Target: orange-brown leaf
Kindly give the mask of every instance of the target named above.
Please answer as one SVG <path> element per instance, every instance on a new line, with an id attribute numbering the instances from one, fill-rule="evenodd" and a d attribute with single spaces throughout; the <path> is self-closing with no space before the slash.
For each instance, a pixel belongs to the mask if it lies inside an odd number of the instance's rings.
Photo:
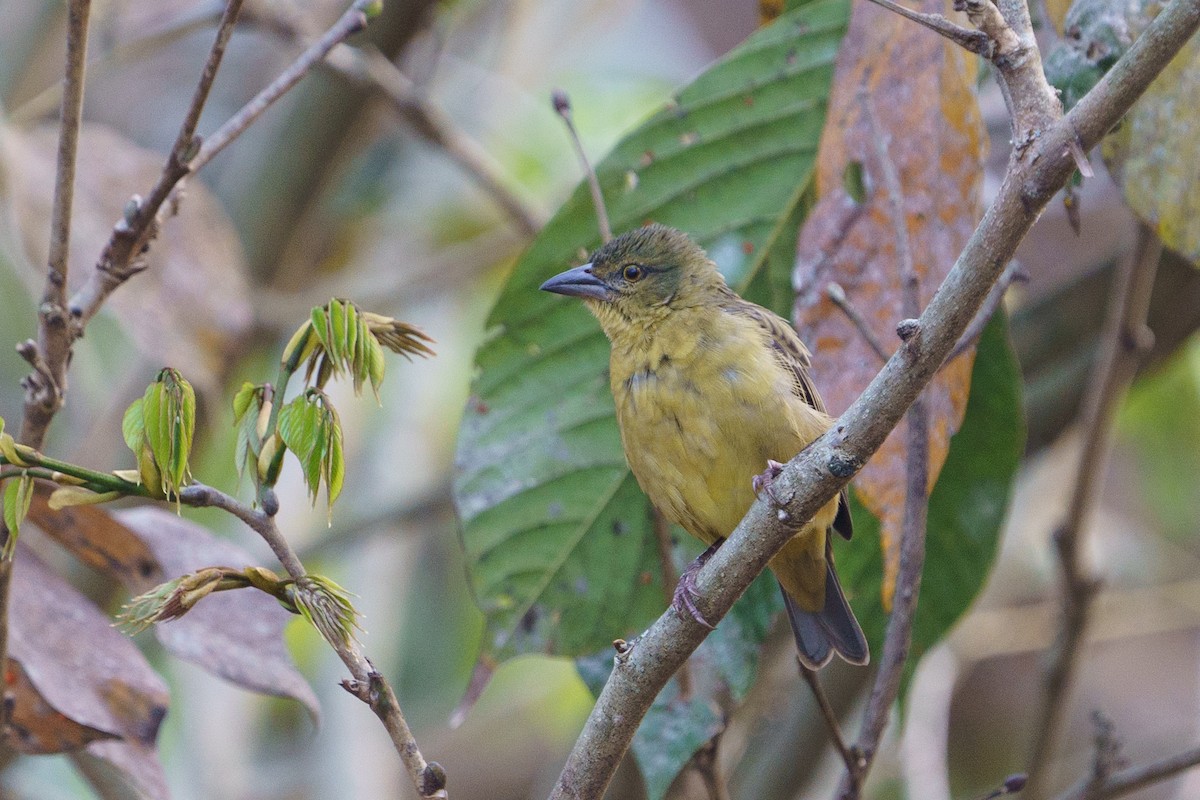
<path id="1" fill-rule="evenodd" d="M 907 239 L 923 307 L 945 277 L 979 217 L 984 137 L 974 86 L 974 58 L 929 31 L 875 5 L 855 4 L 851 25 L 838 56 L 831 106 L 818 161 L 818 204 L 802 231 L 798 248 L 795 319 L 802 336 L 815 351 L 813 376 L 832 413 L 840 413 L 865 387 L 881 366 L 878 358 L 847 317 L 828 299 L 827 286 L 837 281 L 888 353 L 897 346 L 896 323 L 911 314 L 905 312 L 894 207 L 885 178 L 889 169 L 898 177 Z M 881 519 L 885 558 L 884 603 L 889 604 L 898 565 L 898 538 L 903 512 L 906 452 L 903 428 L 894 432 L 856 480 L 860 499 Z M 931 415 L 930 488 L 936 479 L 965 410 L 973 359 L 963 356 L 944 369 L 926 391 Z M 861 163 L 868 194 L 857 207 L 842 184 L 846 168 Z M 944 12 L 939 0 L 924 0 L 922 11 Z"/>

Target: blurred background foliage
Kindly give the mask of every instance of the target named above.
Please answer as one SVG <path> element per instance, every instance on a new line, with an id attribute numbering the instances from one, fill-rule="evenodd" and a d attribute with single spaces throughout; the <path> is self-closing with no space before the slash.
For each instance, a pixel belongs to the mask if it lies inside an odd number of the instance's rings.
<path id="1" fill-rule="evenodd" d="M 471 596 L 450 497 L 456 439 L 488 313 L 531 234 L 382 95 L 331 70 L 318 70 L 188 186 L 187 201 L 153 246 L 149 270 L 122 288 L 76 347 L 68 405 L 52 429 L 47 452 L 97 468 L 130 466 L 121 438 L 121 413 L 165 363 L 181 370 L 196 386 L 201 408 L 193 473 L 222 489 L 238 491 L 230 397 L 243 380 L 268 380 L 282 345 L 312 307 L 336 295 L 419 325 L 437 340 L 435 360 L 392 364 L 379 408 L 332 386 L 345 429 L 347 487 L 329 529 L 324 507 L 311 508 L 296 464 L 285 467 L 280 522 L 308 565 L 352 590 L 366 619 L 365 649 L 392 682 L 426 756 L 446 766 L 452 798 L 545 797 L 590 706 L 592 697 L 572 660 L 527 654 L 500 664 L 473 708 L 454 714 L 470 683 L 485 623 Z M 982 597 L 915 671 L 903 725 L 894 727 L 867 794 L 876 797 L 975 797 L 1023 766 L 1039 688 L 1041 656 L 1053 632 L 1056 574 L 1048 535 L 1061 513 L 1077 434 L 1071 427 L 1103 314 L 1111 267 L 1133 247 L 1134 218 L 1111 181 L 1101 175 L 1080 188 L 1083 236 L 1074 235 L 1061 205 L 1053 204 L 1017 256 L 1031 279 L 1008 292 L 1011 338 L 1022 371 L 1028 438 L 997 559 Z M 755 30 L 759 7 L 748 0 L 547 0 L 540 2 L 390 0 L 365 36 L 400 65 L 415 89 L 493 159 L 502 183 L 540 225 L 569 197 L 580 172 L 548 99 L 552 86 L 567 89 L 587 151 L 602 155 L 681 87 Z M 1089 553 L 1105 580 L 1056 781 L 1065 786 L 1083 772 L 1091 752 L 1089 711 L 1102 707 L 1113 719 L 1131 761 L 1177 751 L 1200 737 L 1200 588 L 1197 584 L 1200 444 L 1200 276 L 1184 258 L 1165 255 L 1149 323 L 1157 335 L 1152 363 L 1120 415 L 1119 436 L 1090 532 Z M 319 728 L 299 703 L 250 695 L 166 654 L 148 635 L 139 638 L 172 692 L 159 744 L 174 798 L 381 798 L 413 795 L 378 722 L 338 687 L 343 667 L 306 625 L 292 624 L 287 633 L 293 654 L 322 701 Z M 96 1 L 72 257 L 75 278 L 86 272 L 130 194 L 147 190 L 176 131 L 222 3 Z M 60 2 L 0 1 L 0 343 L 31 336 L 45 250 L 65 12 Z M 795 674 L 788 635 L 777 624 L 767 636 L 758 676 L 720 741 L 732 797 L 786 798 L 829 794 L 840 770 L 808 693 Z M 343 9 L 341 2 L 249 2 L 199 130 L 210 131 L 264 85 Z M 64 757 L 6 757 L 0 781 L 4 797 L 90 797 Z M 983 193 L 993 190 L 1007 157 L 1008 124 L 998 92 L 985 80 L 980 104 L 992 143 Z M 33 532 L 26 540 L 110 611 L 126 597 L 101 577 L 47 545 Z M 8 346 L 0 346 L 0 415 L 16 423 L 25 365 Z M 824 673 L 836 705 L 849 713 L 860 707 L 867 674 L 837 664 Z M 184 512 L 272 564 L 266 546 L 220 513 Z M 1189 797 L 1200 793 L 1200 778 L 1187 775 L 1143 797 Z M 627 765 L 609 796 L 643 797 L 643 777 Z M 672 796 L 701 797 L 684 777 Z"/>

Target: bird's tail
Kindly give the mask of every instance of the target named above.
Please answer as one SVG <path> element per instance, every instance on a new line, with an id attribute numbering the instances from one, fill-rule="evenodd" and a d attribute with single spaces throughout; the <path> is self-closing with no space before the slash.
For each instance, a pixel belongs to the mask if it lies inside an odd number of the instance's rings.
<path id="1" fill-rule="evenodd" d="M 802 610 L 781 586 L 786 608 L 796 642 L 801 662 L 810 669 L 819 669 L 827 663 L 835 652 L 848 663 L 865 666 L 869 660 L 869 649 L 864 635 L 846 599 L 835 572 L 831 553 L 827 553 L 824 607 L 820 611 L 812 612 Z"/>

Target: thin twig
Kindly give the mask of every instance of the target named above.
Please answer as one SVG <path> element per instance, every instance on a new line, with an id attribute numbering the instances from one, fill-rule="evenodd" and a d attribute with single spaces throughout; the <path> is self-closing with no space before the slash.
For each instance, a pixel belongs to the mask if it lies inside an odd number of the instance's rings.
<path id="1" fill-rule="evenodd" d="M 444 775 L 437 763 L 425 762 L 391 688 L 385 678 L 374 669 L 352 637 L 344 641 L 326 639 L 352 674 L 352 679 L 342 682 L 347 691 L 368 705 L 384 724 L 400 757 L 422 797 L 446 797 Z M 187 506 L 219 508 L 238 518 L 263 538 L 291 578 L 298 581 L 308 573 L 297 555 L 279 529 L 274 518 L 263 511 L 249 507 L 224 492 L 200 483 L 193 483 L 180 491 L 180 501 Z"/>
<path id="2" fill-rule="evenodd" d="M 140 260 L 157 232 L 160 210 L 177 184 L 189 171 L 188 163 L 200 145 L 195 131 L 244 0 L 228 0 L 191 102 L 159 178 L 146 198 L 134 197 L 127 206 L 124 218 L 116 224 L 93 272 L 83 287 L 71 299 L 70 312 L 77 326 L 77 337 L 113 291 L 144 267 Z"/>
<path id="3" fill-rule="evenodd" d="M 841 729 L 839 720 L 826 693 L 821 685 L 818 672 L 809 668 L 797 659 L 797 663 L 801 677 L 807 682 L 824 719 L 831 739 L 846 767 L 848 776 L 856 777 L 860 770 L 860 759 L 855 755 L 847 744 Z"/>
<path id="4" fill-rule="evenodd" d="M 876 4 L 888 9 L 939 34 L 969 51 L 987 58 L 992 58 L 992 41 L 988 36 L 980 31 L 970 29 L 952 22 L 942 15 L 915 11 L 890 0 L 871 0 Z"/>
<path id="5" fill-rule="evenodd" d="M 843 287 L 838 282 L 830 282 L 826 288 L 826 294 L 834 304 L 851 322 L 867 344 L 879 359 L 881 364 L 886 363 L 889 357 L 883 346 L 870 327 L 866 320 L 849 299 Z"/>
<path id="6" fill-rule="evenodd" d="M 73 333 L 67 307 L 68 262 L 74 185 L 86 73 L 90 0 L 71 0 L 68 9 L 67 48 L 52 211 L 47 275 L 39 312 L 38 355 L 45 369 L 36 371 L 24 380 L 26 394 L 20 440 L 35 448 L 41 447 L 48 425 L 62 405 L 66 390 L 67 370 Z"/>
<path id="7" fill-rule="evenodd" d="M 18 345 L 18 351 L 35 369 L 23 382 L 26 393 L 20 435 L 21 442 L 35 449 L 41 447 L 48 426 L 63 403 L 73 334 L 66 308 L 69 245 L 75 170 L 85 84 L 90 0 L 73 0 L 69 3 L 66 62 L 51 224 L 48 270 L 39 317 L 38 345 L 28 342 Z M 0 671 L 7 668 L 8 625 L 13 558 L 0 558 Z M 8 734 L 11 710 L 7 702 L 0 714 L 0 733 Z M 11 532 L 4 521 L 0 521 L 0 543 L 9 550 Z"/>
<path id="8" fill-rule="evenodd" d="M 552 104 L 554 109 L 564 121 L 578 157 L 584 168 L 593 202 L 602 241 L 607 242 L 612 239 L 613 235 L 605 203 L 597 175 L 591 165 L 573 121 L 570 99 L 564 90 L 557 89 L 552 92 Z"/>
<path id="9" fill-rule="evenodd" d="M 354 49 L 347 47 L 337 47 L 329 55 L 325 63 L 338 73 L 355 81 L 372 85 L 387 97 L 396 111 L 422 138 L 438 147 L 479 184 L 482 189 L 504 210 L 526 236 L 535 236 L 544 224 L 544 215 L 532 208 L 510 188 L 505 169 L 482 145 L 459 127 L 444 109 L 419 93 L 411 80 L 391 61 L 375 48 Z"/>
<path id="10" fill-rule="evenodd" d="M 364 7 L 369 4 L 368 0 L 357 0 L 325 33 L 299 56 L 269 85 L 254 97 L 209 137 L 189 164 L 189 171 L 194 173 L 210 162 L 219 153 L 248 128 L 272 105 L 299 82 L 315 65 L 323 60 L 333 48 L 364 28 L 369 20 Z"/>
<path id="11" fill-rule="evenodd" d="M 892 605 L 879 666 L 854 751 L 859 757 L 850 768 L 839 792 L 843 800 L 858 798 L 872 763 L 897 696 L 910 650 L 912 629 L 924 566 L 926 522 L 928 508 L 929 418 L 924 392 L 913 401 L 906 415 L 906 491 L 896 576 L 891 595 Z M 898 170 L 888 151 L 888 139 L 878 122 L 868 97 L 862 97 L 863 112 L 887 194 L 900 279 L 902 313 L 912 321 L 920 314 L 920 283 L 913 259 L 903 192 Z M 921 337 L 910 333 L 905 338 L 904 350 L 909 358 L 919 348 Z"/>
<path id="12" fill-rule="evenodd" d="M 988 324 L 1002 304 L 1006 291 L 1012 284 L 1028 280 L 1028 275 L 1017 260 L 1011 260 L 1000 278 L 989 293 L 983 305 L 943 364 L 943 368 L 968 351 L 978 342 Z"/>
<path id="13" fill-rule="evenodd" d="M 720 734 L 706 742 L 694 755 L 691 761 L 691 767 L 696 771 L 704 785 L 709 800 L 730 800 L 730 795 L 726 779 L 721 769 L 719 758 L 719 750 Z"/>
<path id="14" fill-rule="evenodd" d="M 1174 756 L 1144 765 L 1128 768 L 1115 772 L 1098 784 L 1093 781 L 1090 775 L 1081 780 L 1079 784 L 1058 796 L 1055 800 L 1112 800 L 1165 780 L 1200 765 L 1200 746 Z"/>
<path id="15" fill-rule="evenodd" d="M 1052 535 L 1061 571 L 1061 618 L 1053 658 L 1046 671 L 1043 700 L 1030 757 L 1027 797 L 1038 800 L 1046 795 L 1048 770 L 1065 718 L 1072 685 L 1098 582 L 1081 560 L 1084 532 L 1095 499 L 1096 487 L 1106 464 L 1115 413 L 1127 391 L 1143 353 L 1148 350 L 1152 339 L 1145 322 L 1162 246 L 1156 234 L 1144 223 L 1140 228 L 1136 251 L 1121 265 L 1111 289 L 1109 309 L 1098 357 L 1083 402 L 1080 425 L 1083 439 L 1066 515 Z"/>

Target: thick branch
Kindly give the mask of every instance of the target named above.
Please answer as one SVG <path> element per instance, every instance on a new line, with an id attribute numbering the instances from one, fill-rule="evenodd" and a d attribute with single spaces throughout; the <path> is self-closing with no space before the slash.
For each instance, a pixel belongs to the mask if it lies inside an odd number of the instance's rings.
<path id="1" fill-rule="evenodd" d="M 953 268 L 919 320 L 921 334 L 894 356 L 830 431 L 786 465 L 776 482 L 778 496 L 792 498 L 781 516 L 771 502 L 757 500 L 734 532 L 697 576 L 701 610 L 709 621 L 720 619 L 771 558 L 794 533 L 794 520 L 808 519 L 833 498 L 883 442 L 933 376 L 969 324 L 1022 239 L 1056 191 L 1064 185 L 1075 166 L 1066 144 L 1077 136 L 1085 148 L 1091 148 L 1122 115 L 1200 25 L 1200 0 L 1172 0 L 1112 70 L 1064 119 L 1048 114 L 1040 120 L 1042 133 L 1028 149 L 1031 153 L 1011 165 L 996 197 Z M 556 798 L 599 798 L 655 696 L 708 632 L 696 622 L 670 612 L 660 617 L 628 652 L 616 658 L 614 669 L 566 763 L 551 797 Z"/>
<path id="2" fill-rule="evenodd" d="M 1107 460 L 1114 416 L 1135 374 L 1142 354 L 1149 350 L 1151 335 L 1145 326 L 1153 285 L 1162 249 L 1161 240 L 1145 225 L 1141 226 L 1136 252 L 1122 264 L 1113 284 L 1109 310 L 1099 355 L 1084 401 L 1081 423 L 1083 439 L 1066 516 L 1053 534 L 1061 572 L 1061 617 L 1053 659 L 1047 670 L 1041 714 L 1030 757 L 1027 797 L 1036 799 L 1045 796 L 1048 768 L 1064 722 L 1071 688 L 1098 583 L 1081 561 L 1082 534 L 1094 503 L 1096 487 Z"/>

